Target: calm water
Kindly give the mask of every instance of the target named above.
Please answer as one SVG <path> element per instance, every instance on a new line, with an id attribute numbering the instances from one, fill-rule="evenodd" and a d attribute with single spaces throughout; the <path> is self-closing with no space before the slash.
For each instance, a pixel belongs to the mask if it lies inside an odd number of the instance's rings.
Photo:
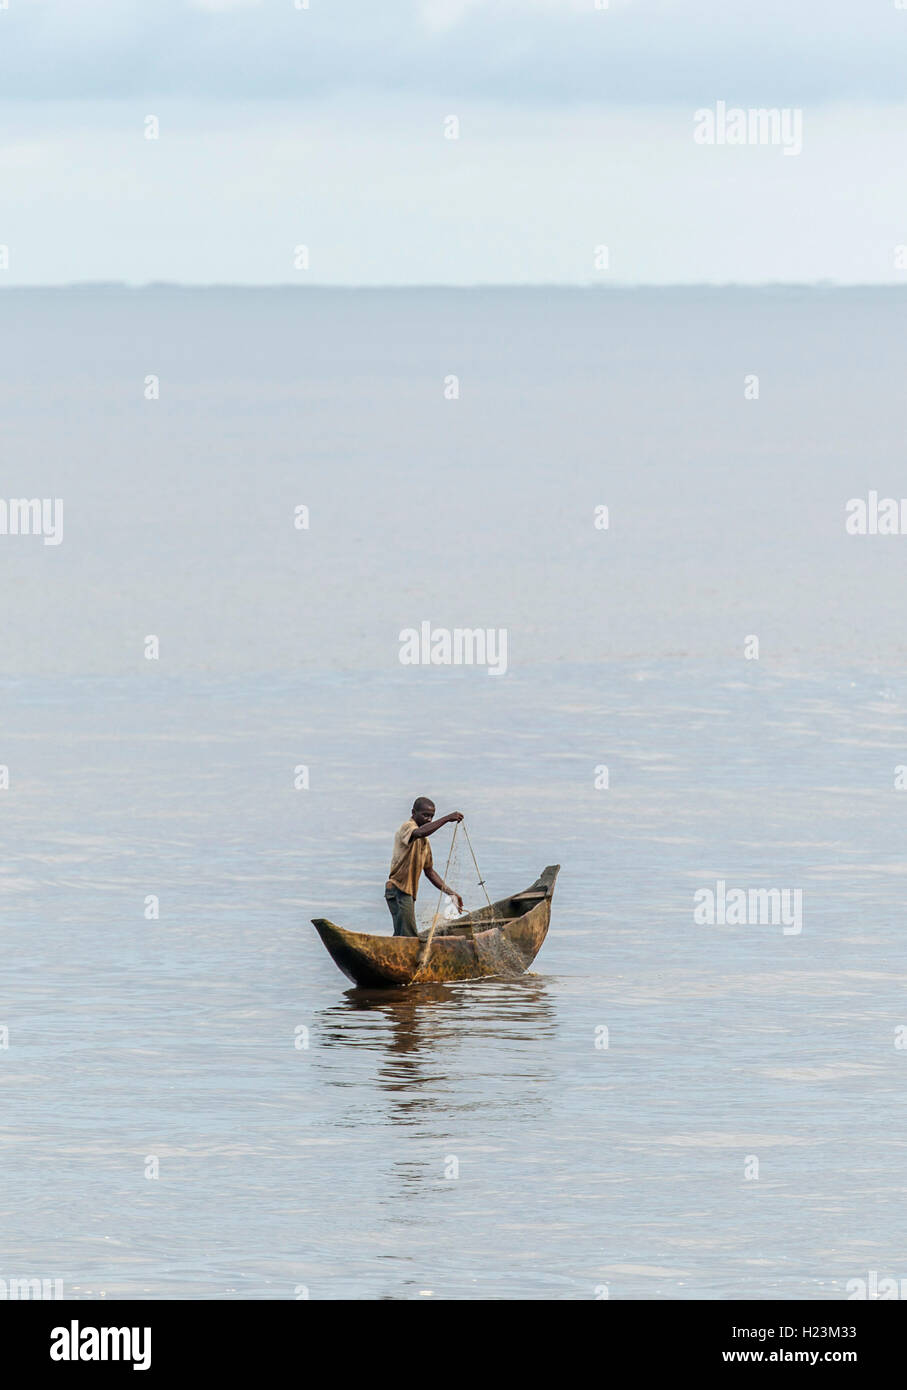
<path id="1" fill-rule="evenodd" d="M 846 538 L 843 503 L 873 488 L 899 496 L 904 430 L 902 297 L 885 292 L 259 294 L 255 292 L 5 292 L 0 384 L 7 440 L 6 496 L 63 496 L 64 544 L 0 536 L 0 726 L 3 940 L 0 1075 L 0 1277 L 62 1278 L 68 1296 L 340 1298 L 596 1298 L 841 1298 L 849 1278 L 906 1276 L 904 1052 L 903 798 L 893 781 L 907 754 L 903 538 Z M 524 887 L 550 862 L 561 863 L 550 936 L 530 976 L 379 996 L 352 992 L 307 923 L 321 914 L 360 929 L 389 930 L 382 889 L 392 832 L 420 793 L 463 810 L 493 897 Z M 422 621 L 509 629 L 510 671 L 402 668 L 397 632 Z M 803 931 L 695 924 L 692 895 L 721 877 L 731 886 L 803 889 Z M 744 402 L 742 378 L 760 374 L 760 401 Z M 593 529 L 593 507 L 611 506 L 611 531 Z M 441 381 L 460 374 L 461 400 L 444 401 Z M 143 400 L 145 375 L 160 375 L 161 400 Z M 291 525 L 298 503 L 312 508 L 308 532 Z M 743 660 L 746 635 L 760 635 L 760 660 Z M 310 790 L 293 790 L 296 765 L 309 766 Z M 142 657 L 150 633 L 160 636 L 160 661 Z M 147 895 L 160 898 L 160 920 L 144 919 Z"/>

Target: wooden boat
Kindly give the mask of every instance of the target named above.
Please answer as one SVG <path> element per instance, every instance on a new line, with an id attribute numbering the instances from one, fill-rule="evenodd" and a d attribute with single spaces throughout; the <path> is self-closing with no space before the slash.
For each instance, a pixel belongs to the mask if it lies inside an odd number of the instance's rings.
<path id="1" fill-rule="evenodd" d="M 439 923 L 428 950 L 427 931 L 415 938 L 357 933 L 340 927 L 326 919 L 311 919 L 334 962 L 353 983 L 364 988 L 400 987 L 414 983 L 465 980 L 487 976 L 520 974 L 532 964 L 546 937 L 550 920 L 551 900 L 560 865 L 548 866 L 530 888 L 459 918 Z"/>

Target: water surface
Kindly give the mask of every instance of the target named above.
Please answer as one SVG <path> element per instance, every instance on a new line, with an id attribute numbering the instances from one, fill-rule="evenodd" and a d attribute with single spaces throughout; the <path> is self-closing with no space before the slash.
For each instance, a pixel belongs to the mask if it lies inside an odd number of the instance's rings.
<path id="1" fill-rule="evenodd" d="M 0 1055 L 0 1277 L 60 1278 L 73 1297 L 368 1298 L 842 1298 L 849 1278 L 905 1276 L 903 1061 L 903 807 L 894 769 L 907 761 L 902 540 L 844 536 L 843 503 L 873 487 L 897 494 L 904 435 L 902 300 L 891 292 L 381 292 L 161 291 L 7 292 L 0 389 L 7 430 L 7 493 L 65 498 L 65 543 L 0 537 L 0 742 L 11 785 L 0 797 L 4 959 L 0 1011 L 10 1044 Z M 418 793 L 463 812 L 493 897 L 526 887 L 547 863 L 561 863 L 550 936 L 529 976 L 378 995 L 352 992 L 307 922 L 320 914 L 362 930 L 390 930 L 382 889 L 393 831 Z M 509 672 L 400 667 L 397 633 L 420 623 L 508 628 Z M 803 930 L 695 925 L 692 895 L 716 883 L 803 890 Z M 761 373 L 760 401 L 743 401 L 743 372 Z M 462 398 L 446 403 L 441 381 L 458 372 Z M 468 905 L 482 901 L 474 877 L 460 864 Z M 146 374 L 160 374 L 161 400 L 144 401 Z M 310 530 L 292 528 L 297 503 L 311 507 Z M 599 503 L 611 506 L 609 533 L 591 524 Z M 743 659 L 747 635 L 760 635 L 760 660 Z M 159 635 L 160 660 L 143 659 L 146 635 Z"/>

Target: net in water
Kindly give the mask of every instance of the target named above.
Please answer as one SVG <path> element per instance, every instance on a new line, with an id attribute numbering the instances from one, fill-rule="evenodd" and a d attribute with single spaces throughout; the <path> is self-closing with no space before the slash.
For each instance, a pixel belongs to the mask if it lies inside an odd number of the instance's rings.
<path id="1" fill-rule="evenodd" d="M 478 959 L 483 971 L 500 975 L 515 975 L 522 974 L 526 967 L 526 962 L 520 951 L 508 938 L 502 929 L 495 928 L 488 931 L 477 933 L 474 940 Z"/>

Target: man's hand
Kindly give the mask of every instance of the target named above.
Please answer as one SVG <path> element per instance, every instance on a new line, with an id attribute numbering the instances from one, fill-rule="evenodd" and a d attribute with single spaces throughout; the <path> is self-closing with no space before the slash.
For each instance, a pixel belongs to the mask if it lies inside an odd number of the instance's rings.
<path id="1" fill-rule="evenodd" d="M 461 812 L 453 812 L 434 820 L 417 826 L 411 833 L 411 839 L 424 838 L 433 834 L 447 823 L 454 822 L 460 822 L 465 818 Z"/>
<path id="2" fill-rule="evenodd" d="M 440 892 L 446 895 L 457 904 L 459 913 L 462 914 L 464 910 L 463 898 L 446 884 L 434 868 L 427 865 L 424 869 L 425 876 L 432 885 Z"/>

